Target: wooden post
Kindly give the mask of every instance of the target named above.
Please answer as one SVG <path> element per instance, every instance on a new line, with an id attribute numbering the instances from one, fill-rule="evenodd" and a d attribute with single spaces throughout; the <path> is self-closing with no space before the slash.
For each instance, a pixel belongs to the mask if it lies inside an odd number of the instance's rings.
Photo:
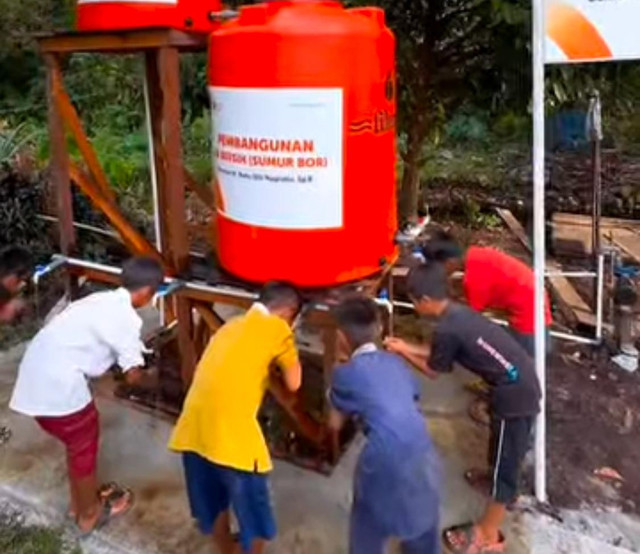
<path id="1" fill-rule="evenodd" d="M 189 247 L 187 231 L 185 223 L 185 178 L 182 152 L 179 53 L 177 49 L 172 47 L 163 47 L 158 50 L 154 58 L 147 56 L 147 70 L 152 118 L 158 182 L 158 199 L 164 225 L 162 229 L 163 253 L 171 263 L 178 277 L 185 273 L 189 264 Z M 196 350 L 194 342 L 194 327 L 191 301 L 183 297 L 177 297 L 175 302 L 176 314 L 178 321 L 178 338 L 182 363 L 181 374 L 185 388 L 189 386 L 196 366 Z"/>
<path id="2" fill-rule="evenodd" d="M 57 99 L 63 93 L 63 86 L 62 73 L 58 56 L 54 54 L 48 54 L 44 56 L 47 72 L 48 120 L 51 156 L 51 177 L 56 190 L 57 202 L 57 212 L 61 253 L 70 257 L 76 254 L 76 237 L 73 222 L 73 207 L 71 185 L 69 175 L 69 157 L 63 120 Z M 69 274 L 66 283 L 67 293 L 72 296 L 76 293 L 77 279 Z"/>
<path id="3" fill-rule="evenodd" d="M 105 173 L 101 166 L 97 155 L 85 133 L 79 116 L 68 94 L 65 89 L 61 87 L 57 92 L 56 97 L 57 108 L 63 119 L 68 130 L 73 137 L 79 150 L 82 155 L 91 174 L 98 186 L 103 196 L 111 202 L 115 202 L 115 195 L 109 184 Z"/>
<path id="4" fill-rule="evenodd" d="M 324 385 L 326 390 L 330 385 L 333 372 L 338 360 L 338 352 L 337 329 L 334 324 L 323 330 L 324 353 L 323 364 Z M 340 442 L 339 433 L 332 430 L 328 432 L 327 442 L 327 446 L 331 463 L 335 464 L 339 458 L 340 452 Z M 329 413 L 330 407 L 327 400 L 325 402 L 325 422 L 328 422 Z"/>

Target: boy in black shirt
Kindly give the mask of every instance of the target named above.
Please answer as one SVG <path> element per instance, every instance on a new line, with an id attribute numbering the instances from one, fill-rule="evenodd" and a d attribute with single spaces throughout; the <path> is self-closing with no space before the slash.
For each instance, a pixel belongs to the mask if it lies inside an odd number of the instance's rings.
<path id="1" fill-rule="evenodd" d="M 506 513 L 506 506 L 516 499 L 521 464 L 528 449 L 531 430 L 539 410 L 541 393 L 533 362 L 524 349 L 504 330 L 482 315 L 465 306 L 454 303 L 447 297 L 447 278 L 445 269 L 439 264 L 431 264 L 413 268 L 407 279 L 407 289 L 418 313 L 437 318 L 438 322 L 430 347 L 409 345 L 400 339 L 392 338 L 386 341 L 386 348 L 403 356 L 426 374 L 433 377 L 439 373 L 451 372 L 454 363 L 458 363 L 484 379 L 491 387 L 491 413 L 492 417 L 490 451 L 491 474 L 486 476 L 491 480 L 491 501 L 479 522 L 457 526 L 445 531 L 443 537 L 446 546 L 455 554 L 493 554 L 505 551 L 505 541 L 500 529 Z"/>

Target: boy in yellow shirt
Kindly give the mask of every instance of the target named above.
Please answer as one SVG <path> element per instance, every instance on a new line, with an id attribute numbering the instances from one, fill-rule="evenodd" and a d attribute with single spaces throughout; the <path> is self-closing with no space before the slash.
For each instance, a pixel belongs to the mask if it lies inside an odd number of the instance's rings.
<path id="1" fill-rule="evenodd" d="M 212 338 L 198 366 L 181 414 L 169 444 L 171 450 L 182 453 L 187 487 L 192 514 L 204 534 L 211 534 L 222 554 L 248 553 L 259 554 L 263 552 L 267 542 L 275 537 L 276 529 L 268 492 L 267 475 L 272 468 L 269 452 L 257 418 L 258 412 L 268 385 L 272 365 L 278 365 L 288 390 L 297 391 L 301 384 L 302 374 L 293 334 L 292 325 L 301 307 L 301 298 L 297 290 L 287 283 L 266 284 L 262 290 L 258 302 L 245 314 L 226 323 Z M 240 526 L 240 545 L 235 544 L 230 529 L 230 507 L 234 510 Z"/>

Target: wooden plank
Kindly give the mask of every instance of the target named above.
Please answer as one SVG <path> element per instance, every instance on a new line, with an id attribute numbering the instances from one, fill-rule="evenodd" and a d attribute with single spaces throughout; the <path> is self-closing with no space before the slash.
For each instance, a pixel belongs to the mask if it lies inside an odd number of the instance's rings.
<path id="1" fill-rule="evenodd" d="M 168 29 L 144 29 L 115 32 L 73 32 L 42 36 L 38 38 L 40 48 L 43 53 L 73 53 L 84 52 L 117 53 L 143 51 L 166 47 L 171 47 L 183 51 L 206 51 L 207 45 L 207 35 L 203 34 L 192 33 L 166 28 Z"/>
<path id="2" fill-rule="evenodd" d="M 584 300 L 566 277 L 560 276 L 551 276 L 548 280 L 554 292 L 561 302 L 561 307 L 565 306 L 564 312 L 571 320 L 571 315 L 581 325 L 587 327 L 596 327 L 596 318 L 590 306 Z M 562 272 L 562 266 L 556 262 L 551 260 L 546 260 L 547 271 L 552 272 Z"/>
<path id="3" fill-rule="evenodd" d="M 562 212 L 553 213 L 552 221 L 554 223 L 588 227 L 592 227 L 592 217 L 588 215 L 564 213 Z M 635 220 L 615 218 L 603 217 L 601 220 L 601 229 L 616 227 L 623 228 L 640 228 L 640 220 Z"/>
<path id="4" fill-rule="evenodd" d="M 112 201 L 115 201 L 115 195 L 102 168 L 95 151 L 85 133 L 80 118 L 67 93 L 64 89 L 61 89 L 56 96 L 56 100 L 58 108 L 63 118 L 66 127 L 74 139 L 80 152 L 84 159 L 91 174 L 104 196 Z"/>
<path id="5" fill-rule="evenodd" d="M 636 262 L 640 263 L 640 237 L 635 233 L 615 233 L 612 238 L 613 244 L 619 247 L 626 255 L 632 257 Z"/>
<path id="6" fill-rule="evenodd" d="M 69 175 L 74 182 L 89 199 L 96 208 L 105 215 L 112 227 L 118 232 L 126 246 L 135 254 L 152 257 L 164 263 L 162 257 L 146 238 L 137 231 L 129 222 L 116 205 L 106 198 L 92 180 L 73 162 L 69 162 Z"/>
<path id="7" fill-rule="evenodd" d="M 69 175 L 69 156 L 66 141 L 63 118 L 59 108 L 59 104 L 56 99 L 63 91 L 63 85 L 62 74 L 58 58 L 54 55 L 45 55 L 45 61 L 47 72 L 48 120 L 51 155 L 51 177 L 56 188 L 57 198 L 57 215 L 59 222 L 60 246 L 62 253 L 70 256 L 76 253 L 76 237 L 73 225 L 73 207 L 71 185 Z"/>
<path id="8" fill-rule="evenodd" d="M 566 277 L 560 276 L 551 276 L 548 280 L 560 304 L 560 307 L 565 316 L 576 321 L 583 326 L 596 327 L 596 318 L 591 309 L 588 305 L 582 298 Z M 498 208 L 496 211 L 508 227 L 528 251 L 532 251 L 529 239 L 522 226 L 509 209 Z M 550 272 L 561 272 L 562 268 L 558 263 L 552 260 L 546 260 L 546 270 Z"/>
<path id="9" fill-rule="evenodd" d="M 530 254 L 532 251 L 532 247 L 529 239 L 524 229 L 520 223 L 515 217 L 510 210 L 502 208 L 496 208 L 496 213 L 500 216 L 507 226 Z"/>

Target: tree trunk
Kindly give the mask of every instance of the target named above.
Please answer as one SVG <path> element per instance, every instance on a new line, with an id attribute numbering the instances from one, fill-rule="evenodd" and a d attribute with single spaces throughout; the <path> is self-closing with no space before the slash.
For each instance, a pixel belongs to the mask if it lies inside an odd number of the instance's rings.
<path id="1" fill-rule="evenodd" d="M 400 218 L 401 222 L 416 222 L 418 218 L 419 201 L 420 193 L 420 157 L 422 142 L 421 137 L 411 136 L 408 147 L 404 160 L 404 168 L 400 194 Z"/>

